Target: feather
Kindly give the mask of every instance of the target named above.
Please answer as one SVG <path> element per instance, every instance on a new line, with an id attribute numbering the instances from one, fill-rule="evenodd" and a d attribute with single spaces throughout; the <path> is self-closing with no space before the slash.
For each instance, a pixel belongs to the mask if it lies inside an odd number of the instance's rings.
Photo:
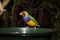
<path id="1" fill-rule="evenodd" d="M 35 20 L 37 19 L 35 19 L 27 12 L 26 11 L 26 16 L 31 18 L 29 19 L 33 21 L 36 23 L 37 24 L 39 23 Z"/>

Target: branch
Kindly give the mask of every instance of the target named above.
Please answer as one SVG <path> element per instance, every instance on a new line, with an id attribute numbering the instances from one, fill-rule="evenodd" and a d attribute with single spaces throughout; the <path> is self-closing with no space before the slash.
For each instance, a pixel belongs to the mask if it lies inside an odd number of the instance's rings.
<path id="1" fill-rule="evenodd" d="M 0 2 L 0 17 L 2 15 L 4 11 L 7 11 L 4 9 L 7 4 L 8 4 L 10 0 L 3 0 L 3 3 Z"/>
<path id="2" fill-rule="evenodd" d="M 6 6 L 10 1 L 11 0 L 3 0 L 2 6 L 3 6 L 4 9 Z"/>

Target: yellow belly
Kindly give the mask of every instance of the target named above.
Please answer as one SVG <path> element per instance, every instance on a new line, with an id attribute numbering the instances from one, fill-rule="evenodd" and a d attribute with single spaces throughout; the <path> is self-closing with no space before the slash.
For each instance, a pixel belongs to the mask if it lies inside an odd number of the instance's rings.
<path id="1" fill-rule="evenodd" d="M 36 26 L 36 23 L 30 20 L 30 21 L 26 23 L 30 26 Z"/>

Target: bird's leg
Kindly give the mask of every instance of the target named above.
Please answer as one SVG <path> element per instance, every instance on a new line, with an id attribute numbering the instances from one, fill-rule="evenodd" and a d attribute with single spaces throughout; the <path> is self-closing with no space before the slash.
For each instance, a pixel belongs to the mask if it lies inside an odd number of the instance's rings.
<path id="1" fill-rule="evenodd" d="M 36 30 L 36 26 L 34 26 L 35 31 Z"/>

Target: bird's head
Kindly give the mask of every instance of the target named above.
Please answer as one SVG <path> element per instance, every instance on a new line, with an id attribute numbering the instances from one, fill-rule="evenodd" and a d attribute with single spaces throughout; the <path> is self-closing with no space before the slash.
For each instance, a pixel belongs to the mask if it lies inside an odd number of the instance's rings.
<path id="1" fill-rule="evenodd" d="M 23 11 L 18 15 L 25 16 L 27 12 L 25 11 Z"/>

